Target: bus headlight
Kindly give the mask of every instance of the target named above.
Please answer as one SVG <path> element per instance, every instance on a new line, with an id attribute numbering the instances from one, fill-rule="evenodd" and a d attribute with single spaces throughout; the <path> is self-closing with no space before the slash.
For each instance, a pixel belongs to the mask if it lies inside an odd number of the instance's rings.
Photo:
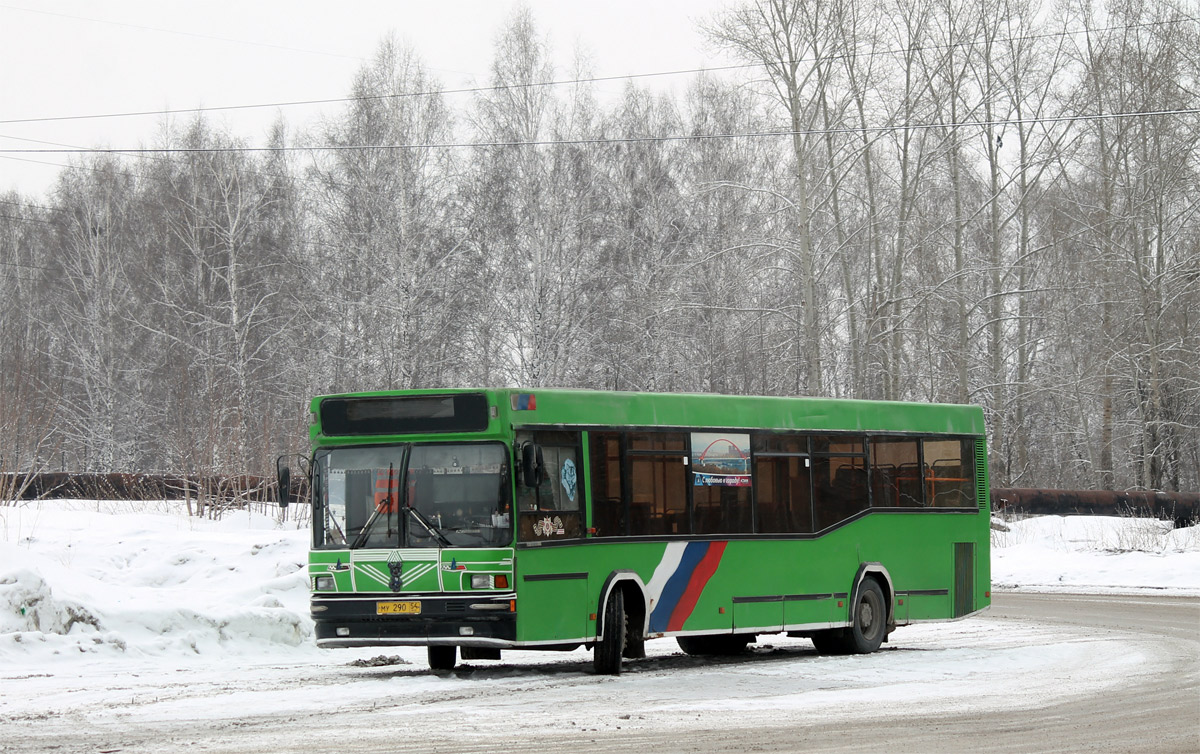
<path id="1" fill-rule="evenodd" d="M 509 576 L 505 574 L 498 575 L 482 574 L 471 574 L 471 589 L 509 589 Z"/>
<path id="2" fill-rule="evenodd" d="M 333 575 L 323 575 L 315 577 L 315 591 L 335 591 L 335 583 Z"/>

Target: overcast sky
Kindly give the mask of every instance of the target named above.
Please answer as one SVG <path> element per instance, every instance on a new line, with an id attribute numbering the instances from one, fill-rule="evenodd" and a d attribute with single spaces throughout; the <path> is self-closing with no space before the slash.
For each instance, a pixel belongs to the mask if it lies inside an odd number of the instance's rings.
<path id="1" fill-rule="evenodd" d="M 501 25 L 520 3 L 515 0 L 446 0 L 436 3 L 401 0 L 203 0 L 0 0 L 0 148 L 40 148 L 34 140 L 81 147 L 128 147 L 151 142 L 162 116 L 61 120 L 18 124 L 12 120 L 345 97 L 354 73 L 389 31 L 414 46 L 447 87 L 487 83 L 493 43 Z M 697 30 L 697 22 L 735 0 L 605 0 L 601 2 L 526 0 L 544 34 L 549 35 L 564 74 L 577 46 L 590 54 L 594 75 L 605 76 L 709 67 L 729 62 L 708 49 Z M 69 155 L 0 155 L 0 192 L 15 189 L 30 196 L 49 190 Z M 259 143 L 280 111 L 294 129 L 313 123 L 320 113 L 314 106 L 212 113 L 212 118 L 235 134 Z M 639 80 L 642 85 L 670 88 L 685 85 L 685 76 Z M 601 88 L 618 91 L 621 84 L 606 84 Z"/>

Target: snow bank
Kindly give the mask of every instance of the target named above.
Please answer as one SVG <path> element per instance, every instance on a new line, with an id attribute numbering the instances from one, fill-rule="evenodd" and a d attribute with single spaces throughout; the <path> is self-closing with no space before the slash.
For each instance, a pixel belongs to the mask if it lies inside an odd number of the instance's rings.
<path id="1" fill-rule="evenodd" d="M 1039 516 L 1029 518 L 998 522 L 992 537 L 992 579 L 995 590 L 1052 591 L 1095 593 L 1134 593 L 1143 592 L 1200 595 L 1200 526 L 1174 529 L 1171 522 L 1144 518 L 1070 516 Z"/>
<path id="2" fill-rule="evenodd" d="M 26 506 L 0 509 L 0 655 L 14 652 L 52 655 L 77 652 L 149 656 L 191 654 L 243 655 L 290 654 L 312 647 L 305 572 L 307 532 L 285 527 L 261 514 L 239 512 L 217 521 L 192 518 L 172 503 L 131 504 L 88 501 L 47 501 Z"/>
<path id="3" fill-rule="evenodd" d="M 305 569 L 309 533 L 257 513 L 239 512 L 216 521 L 189 517 L 178 504 L 165 502 L 49 501 L 0 510 L 0 655 L 29 660 L 82 653 L 112 658 L 203 658 L 219 664 L 225 658 L 297 662 L 323 654 L 313 645 Z M 1145 591 L 1200 594 L 1200 532 L 1197 528 L 1172 530 L 1169 524 L 1145 519 L 1086 517 L 1040 517 L 1005 522 L 1007 531 L 994 531 L 992 568 L 995 589 L 1102 592 Z"/>

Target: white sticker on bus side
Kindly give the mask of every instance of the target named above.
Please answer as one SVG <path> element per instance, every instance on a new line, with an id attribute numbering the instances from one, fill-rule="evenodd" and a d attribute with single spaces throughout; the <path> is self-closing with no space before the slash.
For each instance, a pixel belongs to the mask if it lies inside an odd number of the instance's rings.
<path id="1" fill-rule="evenodd" d="M 571 503 L 575 501 L 577 489 L 577 473 L 573 459 L 568 458 L 563 463 L 560 475 L 560 481 L 563 489 Z"/>
<path id="2" fill-rule="evenodd" d="M 656 568 L 650 580 L 647 584 L 647 590 L 649 601 L 648 607 L 651 611 L 656 606 L 664 588 L 670 578 L 674 574 L 681 562 L 687 542 L 670 542 L 666 546 L 662 559 Z"/>

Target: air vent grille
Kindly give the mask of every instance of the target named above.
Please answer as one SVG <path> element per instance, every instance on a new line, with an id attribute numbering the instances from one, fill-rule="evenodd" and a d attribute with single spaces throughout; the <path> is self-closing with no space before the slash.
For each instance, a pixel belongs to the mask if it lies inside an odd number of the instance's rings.
<path id="1" fill-rule="evenodd" d="M 989 491 L 986 446 L 986 440 L 977 438 L 975 446 L 976 480 L 977 499 L 979 509 L 984 510 L 988 508 L 990 495 Z"/>

